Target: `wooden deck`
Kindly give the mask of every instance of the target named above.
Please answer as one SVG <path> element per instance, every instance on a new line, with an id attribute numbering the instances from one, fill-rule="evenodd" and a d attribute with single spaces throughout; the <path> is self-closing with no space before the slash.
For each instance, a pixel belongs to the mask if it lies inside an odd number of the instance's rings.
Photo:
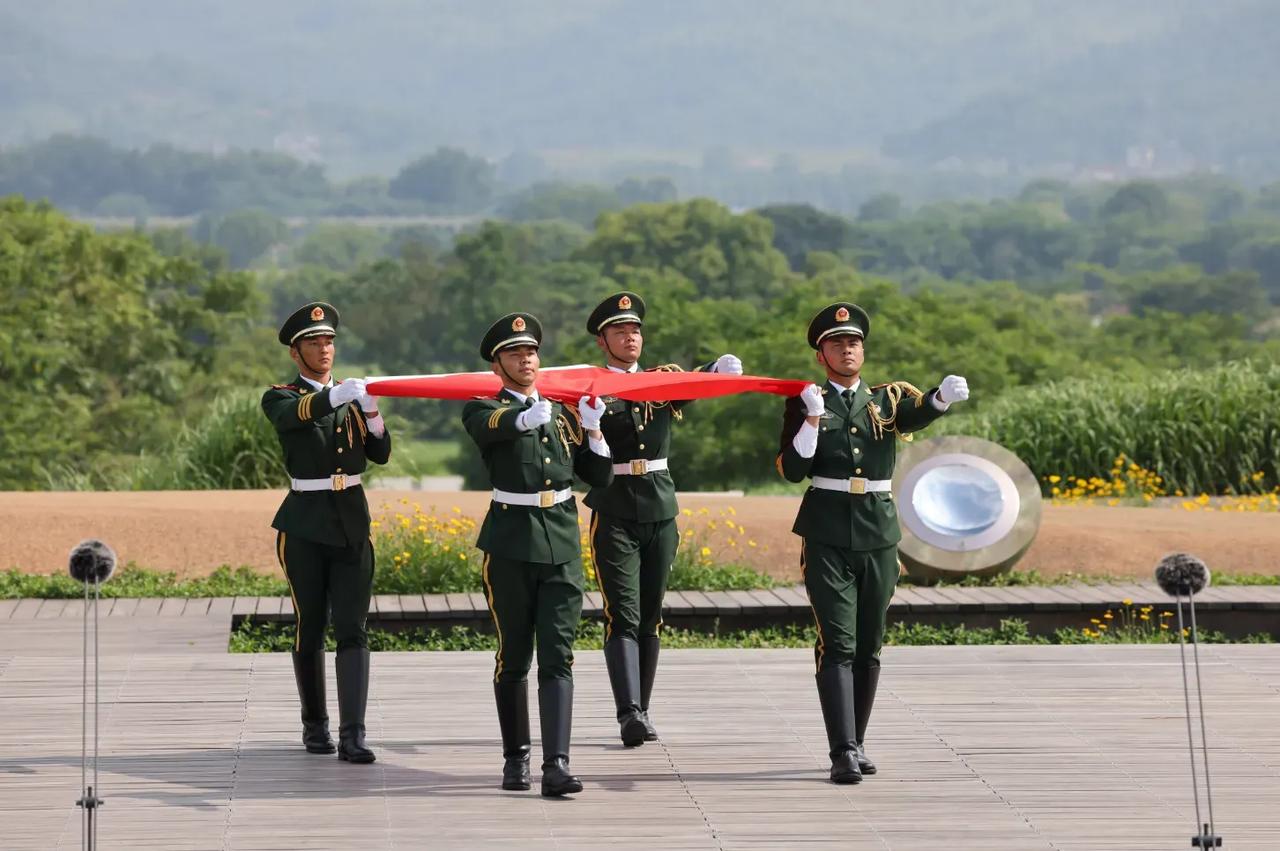
<path id="1" fill-rule="evenodd" d="M 1033 633 L 1051 633 L 1059 627 L 1080 628 L 1108 610 L 1118 611 L 1126 599 L 1136 606 L 1153 605 L 1161 611 L 1171 610 L 1173 601 L 1152 583 L 1102 584 L 1016 587 L 926 587 L 899 585 L 889 606 L 889 620 L 930 624 L 963 623 L 971 627 L 995 627 L 1005 618 L 1024 619 Z M 672 627 L 726 630 L 784 624 L 812 624 L 812 611 L 802 586 L 749 591 L 669 591 L 664 601 L 663 622 Z M 103 599 L 99 613 L 112 627 L 122 618 L 177 616 L 238 623 L 246 619 L 258 622 L 293 621 L 293 605 L 288 597 Z M 371 600 L 369 626 L 388 629 L 461 625 L 489 631 L 492 622 L 484 596 L 478 593 L 379 595 Z M 1213 586 L 1196 596 L 1200 625 L 1238 638 L 1265 632 L 1280 641 L 1280 586 Z M 55 622 L 81 618 L 80 600 L 0 599 L 0 623 L 27 620 Z M 583 616 L 603 618 L 603 602 L 599 592 L 584 593 Z"/>
<path id="2" fill-rule="evenodd" d="M 1172 849 L 1189 847 L 1193 821 L 1177 650 L 1166 646 L 889 648 L 868 747 L 882 771 L 856 788 L 826 783 L 826 749 L 807 650 L 666 652 L 653 714 L 664 741 L 629 751 L 619 746 L 602 658 L 596 653 L 579 654 L 573 765 L 587 787 L 575 800 L 551 801 L 496 789 L 501 762 L 486 652 L 375 654 L 369 725 L 378 763 L 356 767 L 300 750 L 292 671 L 287 654 L 230 655 L 215 649 L 213 638 L 228 619 L 205 614 L 109 617 L 117 636 L 103 646 L 102 848 L 227 849 L 873 849 Z M 79 848 L 80 736 L 79 620 L 58 616 L 0 620 L 0 848 Z M 1280 646 L 1202 646 L 1218 828 L 1229 849 L 1280 849 Z"/>

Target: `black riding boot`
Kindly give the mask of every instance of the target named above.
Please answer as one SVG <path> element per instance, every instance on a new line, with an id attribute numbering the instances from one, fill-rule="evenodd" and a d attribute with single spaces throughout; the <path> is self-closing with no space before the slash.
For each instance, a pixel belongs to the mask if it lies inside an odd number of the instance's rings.
<path id="1" fill-rule="evenodd" d="M 540 684 L 538 693 L 543 754 L 541 794 L 547 797 L 555 797 L 582 791 L 582 782 L 570 773 L 568 760 L 572 721 L 573 681 L 563 679 L 554 679 Z"/>
<path id="2" fill-rule="evenodd" d="M 356 763 L 371 763 L 375 761 L 375 754 L 365 746 L 365 713 L 367 701 L 370 664 L 369 650 L 363 648 L 349 648 L 338 651 L 336 658 L 336 669 L 340 716 L 338 756 L 340 760 Z"/>
<path id="3" fill-rule="evenodd" d="M 504 762 L 502 788 L 506 790 L 527 790 L 531 788 L 530 767 L 530 733 L 528 703 L 528 681 L 513 682 L 495 682 L 494 692 L 502 738 Z"/>
<path id="4" fill-rule="evenodd" d="M 862 779 L 857 760 L 855 725 L 853 702 L 853 673 L 848 666 L 832 666 L 819 671 L 816 678 L 818 692 L 829 744 L 829 753 L 832 763 L 830 778 L 834 784 L 858 784 Z"/>
<path id="5" fill-rule="evenodd" d="M 861 773 L 865 775 L 875 774 L 877 770 L 875 764 L 866 756 L 864 748 L 864 738 L 875 697 L 880 673 L 879 664 L 871 667 L 854 669 L 854 694 L 855 728 L 857 751 L 857 760 Z"/>
<path id="6" fill-rule="evenodd" d="M 649 716 L 650 700 L 656 675 L 660 646 L 660 639 L 658 635 L 645 636 L 640 639 L 640 678 L 641 698 L 640 705 L 642 713 L 641 717 L 645 726 L 645 741 L 657 741 L 658 735 Z"/>
<path id="7" fill-rule="evenodd" d="M 646 726 L 642 718 L 641 703 L 640 656 L 638 644 L 630 637 L 616 637 L 607 642 L 604 648 L 604 653 L 616 708 L 616 716 L 619 723 L 622 743 L 627 747 L 635 747 L 643 744 L 646 738 Z"/>
<path id="8" fill-rule="evenodd" d="M 309 753 L 330 754 L 336 752 L 329 730 L 325 686 L 325 652 L 321 651 L 301 653 L 291 653 L 301 708 L 301 719 L 303 726 L 302 742 Z"/>

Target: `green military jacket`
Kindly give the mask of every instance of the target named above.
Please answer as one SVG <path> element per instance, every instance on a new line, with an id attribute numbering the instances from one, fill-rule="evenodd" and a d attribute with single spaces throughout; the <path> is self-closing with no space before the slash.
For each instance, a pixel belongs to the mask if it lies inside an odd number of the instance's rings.
<path id="1" fill-rule="evenodd" d="M 575 409 L 553 402 L 551 422 L 525 432 L 516 428 L 517 415 L 533 403 L 523 403 L 504 389 L 494 398 L 470 400 L 463 408 L 462 417 L 464 427 L 478 446 L 493 488 L 516 493 L 534 493 L 571 488 L 575 474 L 590 486 L 606 487 L 613 478 L 612 459 L 592 452 Z M 484 552 L 504 558 L 527 562 L 560 564 L 580 557 L 581 546 L 575 498 L 547 508 L 492 502 L 480 530 L 476 546 Z"/>
<path id="2" fill-rule="evenodd" d="M 369 462 L 387 464 L 391 450 L 391 438 L 388 430 L 378 438 L 368 431 L 364 415 L 357 404 L 349 403 L 334 408 L 329 401 L 329 390 L 316 391 L 298 375 L 290 384 L 272 386 L 262 397 L 262 408 L 276 429 L 289 477 L 301 479 L 327 478 L 336 474 L 350 475 L 364 473 Z M 362 487 L 354 486 L 340 491 L 288 492 L 272 523 L 277 530 L 304 539 L 335 546 L 354 546 L 368 539 L 370 518 L 366 496 Z"/>
<path id="3" fill-rule="evenodd" d="M 787 399 L 777 462 L 779 472 L 789 481 L 798 482 L 808 477 L 891 479 L 894 473 L 897 439 L 927 426 L 944 414 L 931 403 L 937 388 L 923 394 L 905 381 L 871 387 L 863 380 L 855 393 L 852 405 L 848 407 L 829 382 L 823 384 L 825 411 L 820 420 L 817 448 L 813 458 L 802 458 L 793 447 L 793 439 L 806 418 L 804 402 L 798 396 Z M 890 492 L 857 494 L 809 488 L 805 493 L 792 532 L 823 544 L 861 551 L 877 549 L 897 544 L 901 538 L 896 507 Z"/>

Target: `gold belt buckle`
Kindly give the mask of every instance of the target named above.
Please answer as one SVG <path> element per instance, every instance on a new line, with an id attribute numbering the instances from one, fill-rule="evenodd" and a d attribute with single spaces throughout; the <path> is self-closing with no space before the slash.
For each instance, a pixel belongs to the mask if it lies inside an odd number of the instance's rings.
<path id="1" fill-rule="evenodd" d="M 346 474 L 334 474 L 331 478 L 331 486 L 333 491 L 341 491 L 345 489 L 346 485 Z"/>
<path id="2" fill-rule="evenodd" d="M 548 508 L 554 506 L 555 492 L 550 490 L 538 492 L 539 502 L 539 508 Z"/>
<path id="3" fill-rule="evenodd" d="M 635 459 L 630 462 L 631 468 L 631 475 L 641 476 L 647 474 L 647 459 Z"/>
<path id="4" fill-rule="evenodd" d="M 849 492 L 853 494 L 865 494 L 867 481 L 865 478 L 855 477 L 849 479 Z"/>

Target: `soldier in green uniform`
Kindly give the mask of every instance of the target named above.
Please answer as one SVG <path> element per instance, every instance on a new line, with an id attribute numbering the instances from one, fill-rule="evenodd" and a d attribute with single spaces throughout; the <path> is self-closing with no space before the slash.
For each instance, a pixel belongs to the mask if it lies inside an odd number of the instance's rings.
<path id="1" fill-rule="evenodd" d="M 648 714 L 660 648 L 661 605 L 680 539 L 675 519 L 679 512 L 667 459 L 673 421 L 681 418 L 682 403 L 635 403 L 609 398 L 601 428 L 613 454 L 615 479 L 606 487 L 593 487 L 584 500 L 593 511 L 589 535 L 593 565 L 604 602 L 606 629 L 604 650 L 623 744 L 630 748 L 658 738 Z M 609 370 L 636 373 L 643 346 L 644 301 L 636 293 L 622 292 L 607 297 L 589 314 L 587 329 L 605 355 Z M 736 356 L 728 354 L 697 369 L 741 375 L 742 365 Z M 678 365 L 656 366 L 655 371 L 679 370 Z"/>
<path id="2" fill-rule="evenodd" d="M 462 411 L 463 424 L 479 449 L 493 488 L 491 504 L 475 545 L 484 553 L 483 580 L 498 639 L 493 687 L 504 750 L 503 789 L 530 789 L 530 743 L 527 678 L 536 644 L 539 710 L 543 752 L 541 794 L 550 797 L 582 791 L 582 782 L 568 771 L 573 692 L 573 643 L 581 616 L 583 577 L 577 507 L 571 489 L 575 473 L 591 486 L 607 486 L 613 477 L 609 449 L 599 429 L 604 403 L 583 396 L 576 409 L 541 398 L 536 388 L 542 330 L 539 321 L 528 313 L 512 313 L 497 321 L 484 336 L 479 350 L 504 385 L 495 397 L 469 401 Z"/>
<path id="3" fill-rule="evenodd" d="M 902 380 L 870 387 L 860 379 L 870 321 L 865 311 L 852 303 L 836 303 L 820 311 L 809 324 L 808 341 L 828 376 L 824 386 L 810 385 L 786 403 L 777 467 L 789 482 L 811 478 L 792 531 L 802 537 L 801 568 L 819 632 L 816 645 L 817 687 L 832 759 L 830 778 L 834 783 L 856 783 L 876 770 L 864 750 L 864 736 L 876 693 L 887 610 L 898 576 L 897 546 L 901 535 L 891 489 L 896 455 L 896 438 L 905 439 L 941 416 L 953 402 L 969 398 L 965 378 L 948 374 L 939 387 L 924 393 Z"/>
<path id="4" fill-rule="evenodd" d="M 339 327 L 339 312 L 328 303 L 314 302 L 299 309 L 286 320 L 279 332 L 279 342 L 288 346 L 299 373 L 290 383 L 272 386 L 262 397 L 262 409 L 277 431 L 292 485 L 272 523 L 277 532 L 277 556 L 288 581 L 296 618 L 293 662 L 301 706 L 304 746 L 311 753 L 332 753 L 336 750 L 329 733 L 324 670 L 324 637 L 331 610 L 337 644 L 336 667 L 340 717 L 338 757 L 346 762 L 371 763 L 376 757 L 364 744 L 369 672 L 366 625 L 374 568 L 369 509 L 360 481 L 368 461 L 384 465 L 390 459 L 391 439 L 376 403 L 359 378 L 333 383 L 334 339 Z"/>

